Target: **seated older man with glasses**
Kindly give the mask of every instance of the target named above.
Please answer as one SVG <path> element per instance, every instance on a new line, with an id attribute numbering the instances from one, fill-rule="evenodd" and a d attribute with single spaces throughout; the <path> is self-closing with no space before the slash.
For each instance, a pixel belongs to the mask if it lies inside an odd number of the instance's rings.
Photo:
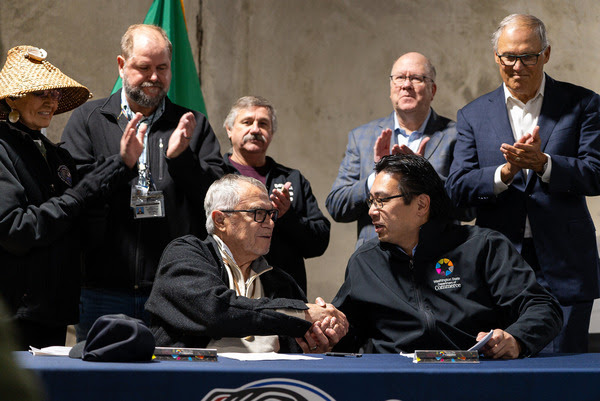
<path id="1" fill-rule="evenodd" d="M 203 241 L 191 234 L 174 240 L 164 251 L 146 308 L 151 316 L 151 328 L 158 346 L 199 347 L 215 348 L 220 352 L 304 352 L 320 353 L 330 350 L 348 330 L 348 324 L 345 315 L 318 297 L 316 304 L 308 304 L 305 295 L 292 278 L 282 270 L 269 266 L 263 256 L 269 252 L 274 225 L 279 211 L 272 206 L 266 187 L 254 178 L 238 175 L 227 175 L 212 184 L 207 193 L 204 206 L 206 212 L 208 237 Z"/>

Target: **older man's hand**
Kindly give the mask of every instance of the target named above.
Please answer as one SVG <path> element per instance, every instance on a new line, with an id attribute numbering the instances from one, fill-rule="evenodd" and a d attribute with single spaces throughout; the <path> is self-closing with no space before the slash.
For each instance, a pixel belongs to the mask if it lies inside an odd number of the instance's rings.
<path id="1" fill-rule="evenodd" d="M 305 319 L 314 323 L 311 328 L 305 335 L 304 338 L 297 338 L 296 340 L 305 353 L 322 353 L 332 349 L 348 331 L 349 325 L 345 315 L 331 304 L 327 304 L 322 298 L 318 297 L 314 304 L 306 304 L 310 308 L 305 311 Z"/>
<path id="2" fill-rule="evenodd" d="M 411 150 L 408 146 L 396 144 L 390 149 L 393 132 L 390 128 L 382 131 L 380 135 L 377 139 L 373 149 L 374 151 L 374 162 L 376 163 L 383 157 L 389 155 L 408 154 L 410 155 L 415 154 L 424 157 L 426 146 L 430 139 L 428 136 L 423 138 L 416 153 Z"/>
<path id="3" fill-rule="evenodd" d="M 374 162 L 377 163 L 381 158 L 390 154 L 391 139 L 393 131 L 389 128 L 382 131 L 380 135 L 376 140 L 373 150 L 374 152 Z"/>

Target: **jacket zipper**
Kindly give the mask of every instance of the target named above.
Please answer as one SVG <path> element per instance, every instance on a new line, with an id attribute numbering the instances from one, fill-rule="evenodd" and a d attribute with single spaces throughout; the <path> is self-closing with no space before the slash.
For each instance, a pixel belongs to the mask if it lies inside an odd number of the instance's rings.
<path id="1" fill-rule="evenodd" d="M 418 288 L 414 272 L 414 261 L 412 257 L 409 261 L 409 267 L 411 274 L 411 280 L 415 291 L 415 295 L 417 302 L 418 310 L 425 314 L 427 331 L 432 332 L 435 326 L 434 321 L 430 312 L 426 308 L 423 301 L 421 296 L 420 289 Z"/>
<path id="2" fill-rule="evenodd" d="M 164 155 L 164 149 L 163 141 L 162 137 L 160 138 L 159 139 L 159 167 L 158 180 L 161 181 L 163 180 L 164 160 L 165 156 Z"/>

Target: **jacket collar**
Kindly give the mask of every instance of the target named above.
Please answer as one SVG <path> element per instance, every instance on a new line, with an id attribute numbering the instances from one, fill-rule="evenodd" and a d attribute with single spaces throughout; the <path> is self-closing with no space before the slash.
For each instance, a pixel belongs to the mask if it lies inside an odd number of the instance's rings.
<path id="1" fill-rule="evenodd" d="M 430 220 L 421 227 L 419 233 L 419 241 L 415 249 L 413 259 L 419 259 L 435 253 L 442 248 L 441 244 L 449 242 L 444 237 L 444 233 L 448 231 L 448 226 L 453 223 L 446 220 Z M 379 242 L 382 249 L 390 252 L 403 259 L 411 259 L 401 248 L 396 245 L 389 243 Z"/>
<path id="2" fill-rule="evenodd" d="M 100 112 L 105 115 L 111 116 L 113 118 L 118 122 L 122 129 L 124 129 L 123 122 L 127 124 L 128 119 L 121 115 L 121 91 L 118 91 L 107 98 L 100 108 Z M 179 116 L 174 111 L 175 106 L 166 95 L 165 100 L 165 108 L 163 114 L 157 121 L 164 121 L 179 122 Z"/>

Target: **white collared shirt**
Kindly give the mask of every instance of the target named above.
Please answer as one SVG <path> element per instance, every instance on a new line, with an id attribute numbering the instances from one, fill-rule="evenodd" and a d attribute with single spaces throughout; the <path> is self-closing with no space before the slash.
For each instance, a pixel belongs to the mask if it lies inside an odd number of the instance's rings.
<path id="1" fill-rule="evenodd" d="M 235 291 L 238 296 L 242 296 L 253 299 L 258 299 L 265 296 L 259 276 L 263 273 L 272 269 L 263 257 L 260 257 L 251 263 L 250 270 L 250 275 L 248 280 L 244 280 L 242 272 L 235 261 L 231 252 L 225 243 L 218 236 L 212 235 L 217 244 L 226 269 L 229 281 L 229 288 Z M 220 352 L 278 352 L 280 347 L 278 335 L 271 335 L 269 336 L 248 336 L 243 338 L 231 337 L 224 337 L 217 340 L 212 338 L 206 348 L 215 348 Z"/>
<path id="2" fill-rule="evenodd" d="M 505 83 L 503 83 L 504 98 L 513 135 L 516 142 L 526 134 L 532 133 L 534 128 L 538 125 L 538 120 L 540 115 L 544 97 L 546 78 L 544 73 L 541 84 L 534 97 L 525 104 L 511 94 Z M 507 190 L 512 181 L 506 184 L 501 180 L 501 170 L 503 165 L 501 165 L 495 170 L 494 181 L 494 194 L 497 195 L 506 190 Z M 550 182 L 551 162 L 551 158 L 547 153 L 548 161 L 547 167 L 541 178 L 543 182 Z M 528 217 L 526 221 L 524 238 L 531 238 L 531 229 Z M 526 176 L 529 174 L 529 170 L 523 170 Z"/>

